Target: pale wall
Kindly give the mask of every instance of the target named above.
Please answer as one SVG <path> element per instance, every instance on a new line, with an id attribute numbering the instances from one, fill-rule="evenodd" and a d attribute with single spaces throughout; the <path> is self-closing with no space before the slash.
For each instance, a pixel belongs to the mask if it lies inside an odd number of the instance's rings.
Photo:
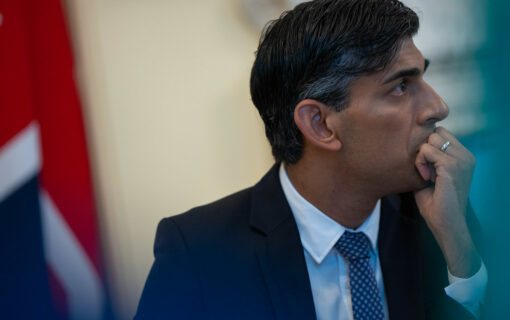
<path id="1" fill-rule="evenodd" d="M 255 183 L 272 164 L 269 148 L 264 136 L 262 123 L 249 98 L 249 72 L 258 40 L 257 30 L 251 30 L 235 0 L 202 1 L 198 0 L 67 0 L 67 7 L 75 50 L 77 74 L 85 115 L 108 273 L 115 311 L 123 318 L 132 318 L 153 258 L 152 248 L 157 222 L 163 217 L 179 213 Z"/>

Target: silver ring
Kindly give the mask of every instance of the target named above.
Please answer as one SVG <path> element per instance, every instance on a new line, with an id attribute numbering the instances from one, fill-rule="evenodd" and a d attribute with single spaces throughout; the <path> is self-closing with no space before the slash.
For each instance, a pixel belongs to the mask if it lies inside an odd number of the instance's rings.
<path id="1" fill-rule="evenodd" d="M 442 152 L 446 152 L 447 149 L 451 143 L 450 141 L 446 141 L 442 146 L 440 149 Z"/>

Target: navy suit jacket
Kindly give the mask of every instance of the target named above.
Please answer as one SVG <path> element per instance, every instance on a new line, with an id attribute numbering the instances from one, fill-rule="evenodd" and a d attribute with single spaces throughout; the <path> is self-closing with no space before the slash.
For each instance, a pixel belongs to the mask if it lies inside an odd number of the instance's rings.
<path id="1" fill-rule="evenodd" d="M 256 185 L 210 204 L 192 209 L 183 214 L 164 219 L 159 223 L 154 248 L 155 260 L 144 288 L 135 319 L 317 319 L 303 250 L 295 221 L 280 184 L 277 164 Z M 417 209 L 412 194 L 401 194 L 382 198 L 378 247 L 390 320 L 409 319 L 472 319 L 472 315 L 460 305 L 446 295 L 444 289 L 448 284 L 446 264 L 437 244 Z M 479 226 L 473 213 L 469 211 L 468 220 L 474 237 L 479 234 Z"/>

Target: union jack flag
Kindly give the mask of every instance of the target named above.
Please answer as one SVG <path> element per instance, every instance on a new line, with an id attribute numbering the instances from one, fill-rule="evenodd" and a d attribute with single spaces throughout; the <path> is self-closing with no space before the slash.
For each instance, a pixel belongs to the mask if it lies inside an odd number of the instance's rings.
<path id="1" fill-rule="evenodd" d="M 62 7 L 59 0 L 0 0 L 0 319 L 43 319 L 47 318 L 74 319 L 103 319 L 106 295 L 97 221 L 82 113 L 74 79 L 72 54 Z"/>

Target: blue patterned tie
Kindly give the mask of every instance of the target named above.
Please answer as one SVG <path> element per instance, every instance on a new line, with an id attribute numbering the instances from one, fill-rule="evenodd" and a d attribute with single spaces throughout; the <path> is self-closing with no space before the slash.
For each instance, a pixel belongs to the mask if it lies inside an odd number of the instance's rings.
<path id="1" fill-rule="evenodd" d="M 363 232 L 354 232 L 345 231 L 335 245 L 335 247 L 344 258 L 348 260 L 350 286 L 353 315 L 354 320 L 384 320 L 385 318 L 381 299 L 374 271 L 370 265 L 370 242 Z"/>

